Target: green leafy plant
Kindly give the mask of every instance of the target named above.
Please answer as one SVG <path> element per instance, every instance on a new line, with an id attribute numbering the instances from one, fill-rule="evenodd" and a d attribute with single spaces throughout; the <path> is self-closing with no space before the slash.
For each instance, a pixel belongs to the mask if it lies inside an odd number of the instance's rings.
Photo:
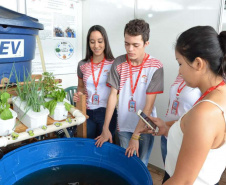
<path id="1" fill-rule="evenodd" d="M 8 102 L 9 97 L 10 99 L 10 95 L 7 91 L 7 89 L 9 85 L 11 76 L 12 76 L 12 70 L 9 76 L 8 82 L 5 85 L 5 89 L 4 86 L 0 92 L 0 118 L 3 120 L 7 120 L 13 118 L 12 112 L 10 110 L 10 104 Z M 3 77 L 4 79 L 4 76 Z"/>
<path id="2" fill-rule="evenodd" d="M 17 87 L 16 88 L 16 92 L 18 96 L 19 96 L 22 101 L 26 101 L 27 96 L 29 93 L 29 85 L 31 78 L 29 75 L 27 78 L 24 71 L 24 80 L 23 84 L 21 83 L 20 82 L 20 81 L 17 75 L 16 71 L 15 70 L 16 83 Z"/>
<path id="3" fill-rule="evenodd" d="M 50 115 L 53 115 L 58 102 L 63 102 L 66 96 L 66 91 L 65 93 L 64 89 L 59 89 L 55 91 L 52 91 L 49 95 L 48 93 L 47 98 L 49 98 L 53 99 L 47 102 L 45 102 L 45 107 L 50 111 Z M 66 102 L 64 102 L 64 103 L 65 108 L 68 112 L 72 106 L 73 107 L 72 105 Z"/>
<path id="4" fill-rule="evenodd" d="M 56 122 L 53 124 L 57 127 L 63 126 L 62 125 L 62 123 L 60 122 Z"/>
<path id="5" fill-rule="evenodd" d="M 58 90 L 60 87 L 58 86 L 60 86 L 58 82 L 56 81 L 54 76 L 53 73 L 47 72 L 45 72 L 42 74 L 44 78 L 42 82 L 43 84 L 45 97 L 47 97 L 47 95 L 54 91 Z"/>
<path id="6" fill-rule="evenodd" d="M 65 93 L 64 89 L 60 88 L 60 86 L 57 81 L 56 81 L 54 76 L 53 73 L 48 72 L 44 72 L 43 74 L 44 78 L 42 82 L 43 84 L 44 92 L 44 96 L 45 98 L 49 98 L 53 99 L 45 103 L 45 107 L 50 111 L 50 115 L 53 115 L 58 102 L 63 102 L 66 96 L 66 91 Z M 73 107 L 72 105 L 66 102 L 64 102 L 65 108 L 68 112 L 72 106 Z"/>
<path id="7" fill-rule="evenodd" d="M 46 130 L 47 130 L 47 126 L 43 125 L 41 128 L 41 129 Z"/>
<path id="8" fill-rule="evenodd" d="M 26 99 L 27 106 L 32 108 L 34 112 L 40 112 L 41 110 L 41 106 L 44 106 L 44 91 L 41 80 L 40 78 L 38 82 L 33 79 L 32 79 L 30 83 L 28 89 L 29 87 L 29 94 L 27 94 Z"/>
<path id="9" fill-rule="evenodd" d="M 34 112 L 40 112 L 41 110 L 41 106 L 44 106 L 44 90 L 43 85 L 41 80 L 40 78 L 37 82 L 35 79 L 32 79 L 31 75 L 30 75 L 25 76 L 24 74 L 24 80 L 23 84 L 20 83 L 18 77 L 16 76 L 17 85 L 16 90 L 17 95 L 19 96 L 21 100 L 26 102 L 26 113 L 31 107 Z"/>
<path id="10" fill-rule="evenodd" d="M 9 108 L 10 108 L 10 104 L 8 102 L 9 97 L 10 99 L 10 94 L 6 92 L 0 92 L 0 118 L 3 120 L 7 120 L 13 118 L 13 116 Z"/>
<path id="11" fill-rule="evenodd" d="M 28 132 L 29 136 L 34 136 L 34 131 L 33 130 L 29 130 Z"/>
<path id="12" fill-rule="evenodd" d="M 14 131 L 11 135 L 12 139 L 15 140 L 19 137 L 19 134 L 15 132 Z"/>

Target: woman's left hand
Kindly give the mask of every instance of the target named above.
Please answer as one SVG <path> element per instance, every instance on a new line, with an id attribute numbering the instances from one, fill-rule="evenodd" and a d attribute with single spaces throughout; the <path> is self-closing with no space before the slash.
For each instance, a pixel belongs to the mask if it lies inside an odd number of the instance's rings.
<path id="1" fill-rule="evenodd" d="M 155 129 L 154 131 L 150 126 L 146 125 L 143 129 L 138 132 L 140 133 L 148 133 L 153 135 L 154 136 L 159 136 L 163 135 L 167 136 L 168 134 L 168 128 L 164 121 L 159 118 L 148 116 L 148 117 L 158 128 L 157 133 Z"/>

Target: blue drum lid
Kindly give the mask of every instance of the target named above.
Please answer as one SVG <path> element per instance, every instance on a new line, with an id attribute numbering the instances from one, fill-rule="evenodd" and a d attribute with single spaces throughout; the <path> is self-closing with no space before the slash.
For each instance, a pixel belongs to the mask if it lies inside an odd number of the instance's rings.
<path id="1" fill-rule="evenodd" d="M 38 19 L 28 16 L 24 14 L 19 13 L 3 7 L 1 5 L 0 7 L 0 25 L 4 25 L 18 27 L 22 27 L 36 29 L 42 30 L 44 29 L 43 24 L 39 23 Z"/>

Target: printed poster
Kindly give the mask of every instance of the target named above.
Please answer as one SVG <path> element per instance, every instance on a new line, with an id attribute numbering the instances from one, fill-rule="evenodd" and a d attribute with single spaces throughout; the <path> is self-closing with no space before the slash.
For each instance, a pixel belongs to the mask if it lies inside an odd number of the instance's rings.
<path id="1" fill-rule="evenodd" d="M 26 0 L 27 15 L 38 19 L 40 24 L 41 22 L 44 26 L 44 30 L 39 30 L 39 36 L 41 40 L 41 44 L 43 49 L 46 70 L 55 74 L 65 74 L 76 73 L 77 69 L 77 64 L 82 58 L 82 37 L 81 39 L 82 31 L 82 6 L 81 1 L 77 0 Z M 32 62 L 32 74 L 42 74 L 43 72 L 40 54 L 38 46 L 36 41 L 36 45 L 35 58 Z"/>

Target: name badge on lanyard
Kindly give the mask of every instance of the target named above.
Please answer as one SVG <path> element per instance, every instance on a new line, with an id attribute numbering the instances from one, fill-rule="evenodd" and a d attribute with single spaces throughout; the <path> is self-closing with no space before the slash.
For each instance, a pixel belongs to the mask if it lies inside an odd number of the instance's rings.
<path id="1" fill-rule="evenodd" d="M 128 105 L 128 111 L 131 112 L 136 112 L 136 102 L 137 101 L 133 100 L 133 96 L 135 92 L 139 79 L 140 76 L 143 68 L 144 64 L 149 57 L 149 55 L 146 56 L 146 53 L 145 55 L 142 62 L 140 69 L 138 73 L 137 79 L 136 79 L 134 87 L 133 86 L 132 71 L 132 67 L 131 62 L 128 57 L 128 55 L 126 55 L 127 62 L 129 63 L 130 80 L 130 81 L 132 96 L 131 100 L 129 100 Z"/>
<path id="2" fill-rule="evenodd" d="M 176 96 L 176 100 L 174 100 L 171 108 L 171 114 L 177 115 L 178 113 L 179 103 L 179 99 L 178 101 L 179 97 L 179 96 L 181 92 L 186 85 L 185 83 L 183 86 L 184 81 L 184 79 L 181 84 L 179 86 L 177 90 Z"/>
<path id="3" fill-rule="evenodd" d="M 171 110 L 171 114 L 177 115 L 178 112 L 179 102 L 178 100 L 174 100 L 172 106 Z"/>
<path id="4" fill-rule="evenodd" d="M 95 94 L 92 95 L 92 104 L 95 105 L 99 105 L 99 95 L 95 93 Z"/>
<path id="5" fill-rule="evenodd" d="M 91 58 L 91 63 L 92 73 L 93 81 L 95 88 L 95 94 L 92 95 L 92 104 L 95 105 L 99 105 L 99 101 L 100 99 L 98 94 L 97 93 L 97 88 L 99 81 L 102 70 L 104 65 L 105 58 L 105 56 L 101 62 L 101 66 L 97 79 L 97 81 L 95 81 L 94 69 L 93 58 Z"/>
<path id="6" fill-rule="evenodd" d="M 128 108 L 129 112 L 136 112 L 136 101 L 132 100 L 134 99 L 132 97 L 130 101 L 129 99 Z"/>

